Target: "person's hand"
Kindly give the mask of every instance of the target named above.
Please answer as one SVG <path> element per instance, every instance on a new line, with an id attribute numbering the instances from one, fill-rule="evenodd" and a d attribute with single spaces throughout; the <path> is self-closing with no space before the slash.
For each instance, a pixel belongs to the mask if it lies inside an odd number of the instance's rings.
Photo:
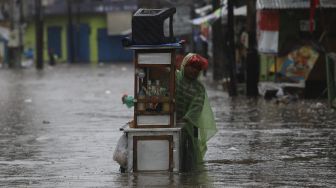
<path id="1" fill-rule="evenodd" d="M 121 99 L 123 104 L 125 104 L 125 101 L 128 95 L 126 94 L 124 94 Z"/>
<path id="2" fill-rule="evenodd" d="M 131 128 L 135 128 L 134 120 L 130 120 L 132 121 L 128 122 L 129 127 Z"/>

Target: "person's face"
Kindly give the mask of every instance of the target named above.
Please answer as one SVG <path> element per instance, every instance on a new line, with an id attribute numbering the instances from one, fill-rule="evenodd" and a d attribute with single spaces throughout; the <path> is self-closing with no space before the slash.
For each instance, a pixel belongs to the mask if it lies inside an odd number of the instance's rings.
<path id="1" fill-rule="evenodd" d="M 195 67 L 190 65 L 191 64 L 187 64 L 184 68 L 184 73 L 185 77 L 187 77 L 189 79 L 193 80 L 197 79 L 198 76 L 201 70 Z"/>

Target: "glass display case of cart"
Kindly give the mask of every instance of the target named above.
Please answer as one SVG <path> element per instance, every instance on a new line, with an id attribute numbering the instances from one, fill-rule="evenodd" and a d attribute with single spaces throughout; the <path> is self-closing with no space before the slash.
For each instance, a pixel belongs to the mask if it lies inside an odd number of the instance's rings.
<path id="1" fill-rule="evenodd" d="M 175 123 L 175 109 L 174 111 L 175 103 L 175 49 L 152 49 L 148 50 L 135 50 L 135 85 L 134 92 L 135 99 L 134 118 L 135 128 L 156 128 L 173 127 Z"/>

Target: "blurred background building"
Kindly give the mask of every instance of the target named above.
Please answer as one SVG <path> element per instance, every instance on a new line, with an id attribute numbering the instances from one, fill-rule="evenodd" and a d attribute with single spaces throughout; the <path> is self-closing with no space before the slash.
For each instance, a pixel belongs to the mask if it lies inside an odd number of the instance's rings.
<path id="1" fill-rule="evenodd" d="M 132 57 L 130 52 L 123 50 L 120 41 L 130 27 L 132 14 L 137 9 L 136 0 L 117 1 L 105 0 L 86 0 L 82 1 L 74 0 L 54 0 L 46 4 L 43 10 L 45 38 L 44 39 L 46 45 L 44 49 L 44 57 L 48 57 L 48 53 L 54 53 L 60 61 L 71 62 L 103 62 L 126 61 L 130 61 Z M 32 44 L 35 39 L 34 33 L 35 27 L 34 23 L 28 24 L 26 35 L 28 40 L 24 41 L 28 44 Z"/>
<path id="2" fill-rule="evenodd" d="M 131 62 L 133 58 L 132 52 L 123 49 L 121 39 L 127 36 L 131 36 L 131 21 L 133 13 L 139 8 L 155 8 L 176 7 L 177 12 L 174 16 L 174 34 L 177 40 L 185 40 L 184 47 L 177 53 L 177 62 L 181 61 L 184 55 L 189 52 L 198 53 L 209 59 L 213 80 L 222 82 L 224 87 L 230 91 L 230 95 L 236 95 L 236 90 L 251 96 L 258 95 L 258 82 L 297 82 L 296 73 L 303 78 L 306 97 L 317 97 L 323 95 L 326 85 L 325 54 L 336 51 L 335 42 L 335 14 L 336 2 L 328 0 L 301 0 L 294 3 L 290 0 L 184 0 L 157 0 L 153 1 L 145 0 L 0 0 L 0 66 L 7 65 L 11 67 L 27 65 L 26 60 L 34 61 L 38 68 L 43 68 L 43 62 L 89 63 Z M 288 57 L 301 50 L 309 62 L 309 71 L 298 71 L 292 76 L 292 72 L 287 71 L 283 68 Z M 314 58 L 308 58 L 308 51 Z"/>

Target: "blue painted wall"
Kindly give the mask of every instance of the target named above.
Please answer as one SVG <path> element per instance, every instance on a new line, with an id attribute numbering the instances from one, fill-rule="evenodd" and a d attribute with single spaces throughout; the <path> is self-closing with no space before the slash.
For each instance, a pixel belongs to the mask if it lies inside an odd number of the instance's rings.
<path id="1" fill-rule="evenodd" d="M 88 24 L 80 24 L 79 28 L 73 27 L 73 42 L 75 51 L 74 52 L 74 57 L 76 62 L 90 62 L 90 45 L 89 41 L 90 33 L 90 28 Z M 68 30 L 68 54 L 70 54 L 70 31 Z M 68 56 L 68 58 L 69 60 L 70 56 Z"/>
<path id="2" fill-rule="evenodd" d="M 119 35 L 109 36 L 107 33 L 107 29 L 105 28 L 100 28 L 102 29 L 98 29 L 98 58 L 100 62 L 127 62 L 132 61 L 133 57 L 133 51 L 131 50 L 125 50 L 122 45 L 121 40 L 126 36 Z"/>
<path id="3" fill-rule="evenodd" d="M 62 55 L 61 46 L 62 46 L 61 41 L 61 33 L 62 27 L 60 26 L 50 26 L 52 27 L 48 27 L 47 31 L 48 43 L 48 50 L 52 50 L 54 54 L 55 54 L 59 57 L 63 56 Z"/>

